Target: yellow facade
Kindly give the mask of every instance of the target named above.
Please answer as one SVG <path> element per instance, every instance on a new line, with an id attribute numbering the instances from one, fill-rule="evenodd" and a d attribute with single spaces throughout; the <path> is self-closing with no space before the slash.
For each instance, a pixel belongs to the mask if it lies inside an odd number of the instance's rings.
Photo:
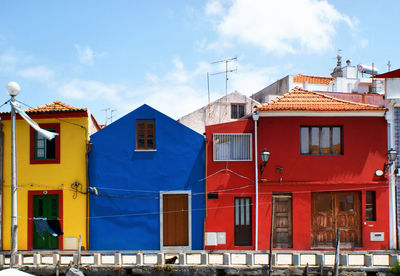
<path id="1" fill-rule="evenodd" d="M 81 245 L 87 249 L 87 220 L 88 214 L 87 195 L 75 192 L 71 187 L 72 183 L 77 182 L 81 184 L 78 188 L 83 192 L 87 192 L 87 149 L 89 120 L 87 115 L 80 117 L 64 117 L 57 120 L 57 113 L 49 113 L 42 115 L 40 119 L 33 118 L 38 124 L 51 123 L 57 123 L 60 127 L 60 164 L 30 164 L 30 127 L 26 121 L 19 118 L 16 123 L 17 153 L 18 221 L 18 250 L 30 250 L 28 243 L 29 236 L 28 229 L 28 192 L 34 190 L 44 194 L 48 191 L 57 190 L 62 190 L 62 211 L 59 215 L 62 220 L 64 234 L 58 238 L 63 240 L 61 249 L 78 247 L 79 236 L 81 236 Z M 8 118 L 2 118 L 4 137 L 3 204 L 2 245 L 4 250 L 10 250 L 11 244 L 11 195 L 10 191 L 11 181 L 11 122 Z M 58 114 L 68 114 L 77 115 L 75 112 Z"/>

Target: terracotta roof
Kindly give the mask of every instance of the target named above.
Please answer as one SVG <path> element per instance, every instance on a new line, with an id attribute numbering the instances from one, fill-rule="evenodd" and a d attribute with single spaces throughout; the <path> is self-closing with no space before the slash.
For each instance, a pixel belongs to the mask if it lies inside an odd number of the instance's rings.
<path id="1" fill-rule="evenodd" d="M 298 83 L 302 83 L 306 82 L 312 84 L 316 84 L 327 85 L 335 79 L 331 77 L 311 76 L 299 74 L 293 77 L 293 82 Z"/>
<path id="2" fill-rule="evenodd" d="M 55 102 L 32 108 L 26 109 L 25 112 L 33 113 L 40 112 L 38 113 L 49 112 L 66 112 L 83 111 L 87 111 L 87 109 L 85 108 L 76 108 L 66 104 L 59 101 L 55 101 Z"/>
<path id="3" fill-rule="evenodd" d="M 386 109 L 378 106 L 353 102 L 341 99 L 337 99 L 317 92 L 305 90 L 298 87 L 295 87 L 294 89 L 266 103 L 260 105 L 255 108 L 259 111 L 330 111 L 334 112 L 339 111 L 385 111 Z"/>

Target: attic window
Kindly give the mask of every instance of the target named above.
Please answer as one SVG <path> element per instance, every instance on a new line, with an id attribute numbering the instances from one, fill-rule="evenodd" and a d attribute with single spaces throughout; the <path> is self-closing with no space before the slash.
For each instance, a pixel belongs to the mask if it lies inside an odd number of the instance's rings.
<path id="1" fill-rule="evenodd" d="M 244 116 L 245 114 L 245 105 L 243 104 L 231 104 L 231 119 L 238 119 Z"/>
<path id="2" fill-rule="evenodd" d="M 136 149 L 139 150 L 150 150 L 155 149 L 155 120 L 153 119 L 137 119 L 136 122 Z"/>

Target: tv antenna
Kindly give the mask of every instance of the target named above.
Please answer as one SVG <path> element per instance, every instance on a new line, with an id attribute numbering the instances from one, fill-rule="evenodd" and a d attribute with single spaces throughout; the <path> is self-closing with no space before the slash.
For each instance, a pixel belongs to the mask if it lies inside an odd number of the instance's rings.
<path id="1" fill-rule="evenodd" d="M 104 125 L 107 126 L 108 114 L 108 110 L 109 112 L 110 108 L 108 108 L 100 110 L 105 112 L 105 120 Z"/>
<path id="2" fill-rule="evenodd" d="M 229 78 L 228 77 L 228 73 L 237 72 L 237 67 L 234 69 L 228 69 L 228 63 L 231 62 L 236 61 L 237 59 L 237 57 L 232 57 L 234 58 L 230 58 L 213 62 L 210 64 L 225 63 L 225 70 L 220 72 L 212 73 L 207 72 L 207 80 L 208 100 L 208 114 L 209 118 L 211 116 L 210 111 L 210 89 L 209 80 L 210 76 L 221 74 L 225 74 L 225 96 L 226 102 L 228 101 L 227 98 L 227 94 L 228 82 Z"/>
<path id="3" fill-rule="evenodd" d="M 114 118 L 113 113 L 116 112 L 116 109 L 112 109 L 110 113 L 110 117 L 107 119 L 110 119 L 110 123 L 114 122 L 113 121 L 113 116 Z"/>

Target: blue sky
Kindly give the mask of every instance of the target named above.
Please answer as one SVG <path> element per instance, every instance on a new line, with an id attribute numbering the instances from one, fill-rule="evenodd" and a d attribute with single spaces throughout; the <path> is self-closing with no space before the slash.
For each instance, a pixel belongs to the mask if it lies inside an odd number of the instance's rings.
<path id="1" fill-rule="evenodd" d="M 290 74 L 301 74 L 328 76 L 336 64 L 335 58 L 340 48 L 344 60 L 351 59 L 353 64 L 374 64 L 382 73 L 387 71 L 387 63 L 390 59 L 393 69 L 400 68 L 399 34 L 397 16 L 400 9 L 400 1 L 390 0 L 377 2 L 372 0 L 334 1 L 300 0 L 210 0 L 139 1 L 129 0 L 104 1 L 100 0 L 41 1 L 3 0 L 0 4 L 0 85 L 4 89 L 0 94 L 0 101 L 4 102 L 9 98 L 4 86 L 10 81 L 17 81 L 21 87 L 21 92 L 17 99 L 33 107 L 58 100 L 77 107 L 88 107 L 100 123 L 104 123 L 105 117 L 104 108 L 115 109 L 114 120 L 145 103 L 176 119 L 206 104 L 207 100 L 206 74 L 224 71 L 224 65 L 210 63 L 237 56 L 237 61 L 229 64 L 231 69 L 238 69 L 229 77 L 228 92 L 236 90 L 247 95 L 254 93 L 276 80 Z M 210 78 L 211 99 L 215 100 L 225 94 L 224 75 L 215 75 Z M 8 106 L 0 109 L 4 111 L 10 110 Z"/>

